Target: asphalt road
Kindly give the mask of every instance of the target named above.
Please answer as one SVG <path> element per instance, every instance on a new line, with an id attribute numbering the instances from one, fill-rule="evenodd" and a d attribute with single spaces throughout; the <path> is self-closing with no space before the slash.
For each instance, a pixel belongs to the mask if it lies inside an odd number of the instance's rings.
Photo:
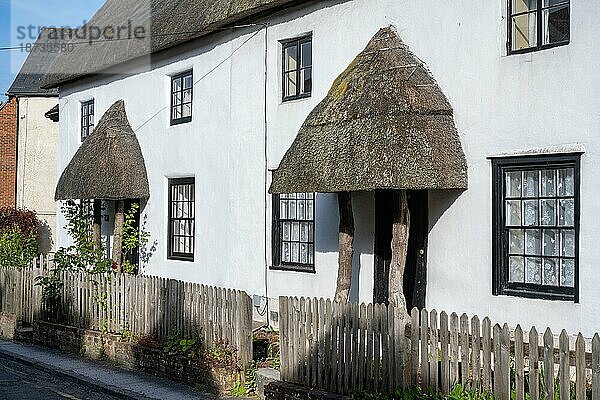
<path id="1" fill-rule="evenodd" d="M 70 380 L 61 375 L 49 373 L 44 370 L 40 369 L 8 359 L 0 354 L 0 400 L 62 400 L 66 399 L 75 400 L 94 400 L 98 399 L 107 400 L 119 399 L 122 397 L 114 397 L 93 387 Z"/>

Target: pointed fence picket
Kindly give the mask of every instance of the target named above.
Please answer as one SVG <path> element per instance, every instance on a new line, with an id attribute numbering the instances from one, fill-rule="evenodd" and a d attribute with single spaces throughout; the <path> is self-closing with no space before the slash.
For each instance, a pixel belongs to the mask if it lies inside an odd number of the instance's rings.
<path id="1" fill-rule="evenodd" d="M 525 333 L 519 324 L 511 330 L 507 324 L 493 324 L 489 318 L 472 317 L 462 314 L 413 309 L 406 322 L 393 307 L 380 304 L 341 304 L 323 299 L 280 297 L 280 317 L 281 377 L 286 381 L 348 395 L 359 389 L 390 393 L 396 388 L 416 387 L 448 393 L 456 383 L 471 389 L 493 393 L 496 400 L 554 399 L 559 400 L 600 400 L 600 335 L 587 340 L 580 334 L 572 336 L 563 330 L 556 336 L 548 327 L 541 337 L 535 326 Z M 318 304 L 318 319 L 314 310 Z M 316 369 L 318 378 L 312 375 Z"/>
<path id="2" fill-rule="evenodd" d="M 221 342 L 237 348 L 240 365 L 247 366 L 252 358 L 252 300 L 245 292 L 149 276 L 134 276 L 125 274 L 95 275 L 80 273 L 61 273 L 60 302 L 57 308 L 52 308 L 42 302 L 42 288 L 36 284 L 36 277 L 48 275 L 53 262 L 44 257 L 35 261 L 31 268 L 18 269 L 12 268 L 0 268 L 0 312 L 16 314 L 18 322 L 29 325 L 38 320 L 73 326 L 79 328 L 105 331 L 111 333 L 121 333 L 127 330 L 138 336 L 150 336 L 163 341 L 171 335 L 181 335 L 185 337 L 202 336 L 210 347 Z"/>

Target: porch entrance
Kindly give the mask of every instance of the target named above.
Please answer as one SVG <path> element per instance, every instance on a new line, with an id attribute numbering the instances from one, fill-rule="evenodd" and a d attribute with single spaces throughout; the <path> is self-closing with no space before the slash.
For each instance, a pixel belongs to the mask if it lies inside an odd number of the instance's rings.
<path id="1" fill-rule="evenodd" d="M 407 191 L 407 197 L 410 216 L 409 244 L 403 285 L 407 306 L 409 311 L 414 307 L 421 309 L 425 307 L 426 281 L 427 245 L 429 224 L 428 217 L 428 190 L 419 190 L 417 191 Z M 391 247 L 393 214 L 393 190 L 377 190 L 375 194 L 375 229 L 374 252 L 375 257 L 374 274 L 374 302 L 388 304 L 389 282 L 389 272 L 392 255 Z"/>

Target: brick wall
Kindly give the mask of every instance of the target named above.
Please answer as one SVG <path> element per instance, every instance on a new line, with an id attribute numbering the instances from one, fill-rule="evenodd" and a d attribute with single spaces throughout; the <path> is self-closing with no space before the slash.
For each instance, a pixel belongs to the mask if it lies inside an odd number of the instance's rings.
<path id="1" fill-rule="evenodd" d="M 15 189 L 17 166 L 17 119 L 18 111 L 17 107 L 18 101 L 13 97 L 0 110 L 0 207 L 14 207 L 16 202 L 15 195 Z"/>

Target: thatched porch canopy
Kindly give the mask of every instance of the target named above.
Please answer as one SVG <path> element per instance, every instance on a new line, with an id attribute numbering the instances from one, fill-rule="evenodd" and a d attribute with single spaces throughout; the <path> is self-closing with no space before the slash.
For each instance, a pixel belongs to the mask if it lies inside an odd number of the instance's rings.
<path id="1" fill-rule="evenodd" d="M 372 39 L 366 48 L 335 81 L 326 98 L 311 112 L 274 174 L 270 193 L 315 192 L 334 192 L 388 189 L 467 189 L 467 165 L 454 121 L 452 108 L 425 64 L 412 53 L 392 28 L 388 27 L 380 30 Z"/>
<path id="2" fill-rule="evenodd" d="M 126 114 L 124 102 L 120 100 L 112 105 L 102 117 L 92 134 L 83 142 L 71 161 L 62 174 L 56 189 L 55 200 L 80 199 L 104 199 L 108 200 L 145 199 L 149 197 L 149 186 L 145 164 L 139 143 L 131 127 Z"/>

